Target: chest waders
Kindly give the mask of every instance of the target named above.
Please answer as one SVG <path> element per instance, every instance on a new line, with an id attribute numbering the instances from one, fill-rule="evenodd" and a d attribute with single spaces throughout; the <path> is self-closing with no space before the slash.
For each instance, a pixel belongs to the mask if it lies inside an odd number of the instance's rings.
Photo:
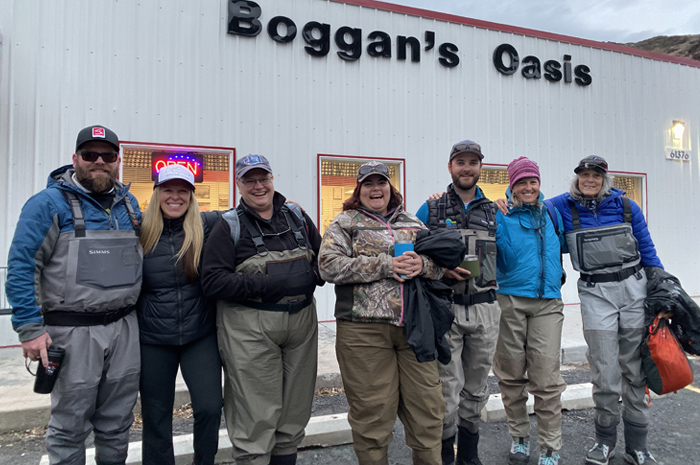
<path id="1" fill-rule="evenodd" d="M 596 283 L 621 281 L 639 272 L 642 268 L 637 239 L 633 235 L 631 205 L 629 199 L 622 197 L 623 207 L 623 223 L 615 225 L 581 229 L 581 222 L 577 206 L 570 202 L 573 230 L 565 234 L 573 268 L 581 273 L 581 279 L 586 281 L 590 287 Z"/>
<path id="2" fill-rule="evenodd" d="M 61 191 L 70 205 L 75 231 L 60 234 L 52 255 L 41 274 L 42 310 L 45 324 L 57 326 L 82 326 L 107 325 L 124 317 L 132 311 L 139 295 L 141 285 L 143 252 L 139 240 L 140 228 L 133 208 L 127 197 L 122 198 L 133 229 L 87 230 L 80 199 L 73 192 Z"/>
<path id="3" fill-rule="evenodd" d="M 269 251 L 265 244 L 263 235 L 246 214 L 238 211 L 226 213 L 223 217 L 228 220 L 227 215 L 236 214 L 239 221 L 249 233 L 256 248 L 257 253 L 240 264 L 235 268 L 235 272 L 250 274 L 258 273 L 268 275 L 271 279 L 283 281 L 313 282 L 314 286 L 310 286 L 310 291 L 304 294 L 285 296 L 276 302 L 264 302 L 260 299 L 249 299 L 240 303 L 240 305 L 259 310 L 288 312 L 292 314 L 296 313 L 312 304 L 316 279 L 311 264 L 315 253 L 308 247 L 307 242 L 298 226 L 292 217 L 288 208 L 284 205 L 281 210 L 293 234 L 298 247 L 292 250 L 276 251 Z"/>
<path id="4" fill-rule="evenodd" d="M 491 202 L 485 198 L 475 201 L 468 212 L 464 213 L 464 206 L 455 205 L 456 200 L 450 198 L 450 189 L 436 202 L 428 202 L 429 210 L 435 211 L 435 218 L 431 213 L 430 228 L 456 228 L 460 233 L 467 249 L 467 254 L 478 256 L 481 274 L 477 277 L 451 285 L 454 292 L 453 299 L 454 303 L 467 306 L 483 303 L 490 303 L 496 301 L 496 270 L 497 266 L 496 225 L 495 216 Z"/>

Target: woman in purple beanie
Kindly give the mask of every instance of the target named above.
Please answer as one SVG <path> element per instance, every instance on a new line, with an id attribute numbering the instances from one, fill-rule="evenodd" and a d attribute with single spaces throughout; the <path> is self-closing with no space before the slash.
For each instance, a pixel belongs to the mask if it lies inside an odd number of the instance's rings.
<path id="1" fill-rule="evenodd" d="M 498 379 L 510 434 L 513 440 L 509 457 L 509 465 L 526 465 L 530 457 L 530 426 L 526 404 L 529 391 L 535 398 L 535 410 L 538 426 L 538 440 L 541 452 L 538 465 L 558 465 L 562 445 L 561 422 L 561 395 L 566 385 L 561 377 L 559 359 L 563 321 L 561 246 L 560 233 L 556 230 L 550 214 L 559 215 L 556 210 L 549 212 L 543 202 L 544 197 L 540 192 L 540 175 L 538 165 L 524 156 L 512 161 L 507 168 L 510 185 L 506 192 L 508 200 L 508 213 L 497 212 L 497 247 L 498 245 L 497 278 L 498 285 L 497 296 L 502 313 L 493 370 Z"/>

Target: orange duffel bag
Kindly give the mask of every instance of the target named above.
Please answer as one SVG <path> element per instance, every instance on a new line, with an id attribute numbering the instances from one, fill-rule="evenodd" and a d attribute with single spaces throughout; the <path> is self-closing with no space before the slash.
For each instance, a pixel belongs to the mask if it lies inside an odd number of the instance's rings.
<path id="1" fill-rule="evenodd" d="M 682 348 L 668 327 L 668 320 L 657 315 L 649 328 L 649 332 L 642 344 L 641 352 L 643 369 L 646 377 L 646 383 L 649 389 L 659 395 L 677 391 L 693 382 L 693 371 Z"/>

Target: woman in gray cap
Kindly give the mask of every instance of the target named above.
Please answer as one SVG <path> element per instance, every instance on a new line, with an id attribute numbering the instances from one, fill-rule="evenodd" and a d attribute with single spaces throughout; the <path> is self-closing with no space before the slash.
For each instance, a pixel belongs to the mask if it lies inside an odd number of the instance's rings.
<path id="1" fill-rule="evenodd" d="M 396 253 L 401 242 L 405 246 L 415 242 L 418 231 L 426 228 L 414 215 L 403 211 L 403 196 L 390 184 L 389 169 L 384 163 L 370 162 L 359 167 L 356 187 L 324 234 L 319 257 L 319 268 L 324 279 L 335 284 L 336 300 L 335 315 L 337 322 L 336 352 L 349 405 L 348 420 L 352 428 L 353 446 L 360 465 L 389 465 L 388 450 L 397 414 L 405 426 L 407 444 L 413 449 L 413 465 L 440 465 L 441 436 L 444 405 L 436 360 L 420 363 L 407 340 L 404 318 L 403 282 L 418 276 L 439 279 L 444 271 L 427 257 L 415 253 L 412 248 L 401 255 Z"/>

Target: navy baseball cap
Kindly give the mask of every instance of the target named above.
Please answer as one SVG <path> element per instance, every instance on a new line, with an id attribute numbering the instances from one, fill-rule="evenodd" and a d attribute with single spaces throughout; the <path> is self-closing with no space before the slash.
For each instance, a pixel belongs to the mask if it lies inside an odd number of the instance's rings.
<path id="1" fill-rule="evenodd" d="M 236 179 L 240 178 L 244 175 L 249 171 L 253 169 L 259 168 L 264 170 L 272 174 L 272 172 L 269 161 L 264 156 L 255 154 L 250 154 L 238 160 L 237 160 L 235 169 L 236 173 Z"/>

